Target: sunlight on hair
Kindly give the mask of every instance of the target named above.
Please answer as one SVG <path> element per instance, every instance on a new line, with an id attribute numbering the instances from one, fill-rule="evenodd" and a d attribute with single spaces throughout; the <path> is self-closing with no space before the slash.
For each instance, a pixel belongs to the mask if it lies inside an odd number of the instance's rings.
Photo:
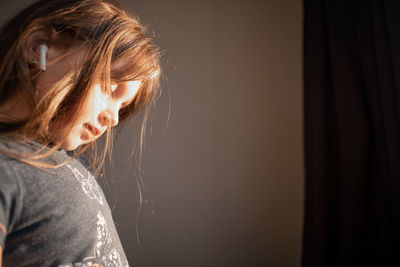
<path id="1" fill-rule="evenodd" d="M 157 78 L 155 77 L 159 76 L 159 72 L 160 74 L 159 70 L 155 70 L 157 71 L 154 71 L 150 77 L 152 79 Z"/>

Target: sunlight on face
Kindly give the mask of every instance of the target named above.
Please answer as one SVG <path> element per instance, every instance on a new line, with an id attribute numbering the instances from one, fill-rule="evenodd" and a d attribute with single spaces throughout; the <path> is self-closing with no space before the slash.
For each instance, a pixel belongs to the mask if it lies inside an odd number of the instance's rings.
<path id="1" fill-rule="evenodd" d="M 119 120 L 118 116 L 119 110 L 125 107 L 133 100 L 141 85 L 141 81 L 128 81 L 111 85 L 111 93 L 104 91 L 100 84 L 95 84 L 89 91 L 89 95 L 75 118 L 70 118 L 70 121 L 66 121 L 54 127 L 53 131 L 54 137 L 53 142 L 62 143 L 62 148 L 69 151 L 75 149 L 80 145 L 89 143 L 97 139 L 105 132 L 108 127 L 113 127 L 117 125 Z M 38 97 L 42 97 L 59 81 L 73 69 L 78 68 L 84 63 L 86 50 L 84 46 L 78 46 L 72 49 L 68 52 L 68 56 L 65 56 L 65 51 L 54 46 L 50 46 L 47 53 L 48 64 L 45 72 L 40 75 L 36 82 L 37 87 L 39 92 Z"/>
<path id="2" fill-rule="evenodd" d="M 130 104 L 136 95 L 141 85 L 141 81 L 130 81 L 112 85 L 112 90 L 111 94 L 103 91 L 99 83 L 93 86 L 87 99 L 77 116 L 73 125 L 67 128 L 71 128 L 62 144 L 62 148 L 68 151 L 76 149 L 80 145 L 89 143 L 97 139 L 105 132 L 108 127 L 113 127 L 117 125 L 119 120 L 118 115 L 120 110 Z M 63 130 L 62 128 L 57 136 L 64 134 Z"/>

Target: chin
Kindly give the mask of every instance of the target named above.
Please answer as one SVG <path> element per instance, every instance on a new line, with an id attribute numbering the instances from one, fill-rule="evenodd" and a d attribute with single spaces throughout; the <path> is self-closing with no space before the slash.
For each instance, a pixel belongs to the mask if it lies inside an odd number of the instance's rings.
<path id="1" fill-rule="evenodd" d="M 66 145 L 63 144 L 62 146 L 62 150 L 63 149 L 66 151 L 72 151 L 78 148 L 78 146 Z"/>
<path id="2" fill-rule="evenodd" d="M 77 142 L 72 140 L 65 140 L 62 145 L 62 149 L 64 149 L 66 151 L 72 151 L 76 149 L 82 144 L 81 142 Z"/>

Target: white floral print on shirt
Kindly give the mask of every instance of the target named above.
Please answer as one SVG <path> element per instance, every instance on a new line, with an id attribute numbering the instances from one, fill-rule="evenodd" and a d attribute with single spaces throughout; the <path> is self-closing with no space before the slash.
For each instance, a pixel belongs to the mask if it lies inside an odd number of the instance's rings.
<path id="1" fill-rule="evenodd" d="M 90 199 L 94 199 L 102 205 L 104 204 L 104 201 L 101 193 L 101 189 L 98 184 L 95 180 L 94 176 L 88 171 L 87 172 L 87 177 L 86 177 L 77 169 L 73 167 L 68 164 L 66 164 L 68 168 L 72 171 L 78 181 L 82 184 L 82 188 L 85 193 Z"/>

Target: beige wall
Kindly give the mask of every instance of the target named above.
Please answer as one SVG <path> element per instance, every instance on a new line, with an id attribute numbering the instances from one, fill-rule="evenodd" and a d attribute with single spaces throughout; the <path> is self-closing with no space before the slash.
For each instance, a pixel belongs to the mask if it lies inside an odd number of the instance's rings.
<path id="1" fill-rule="evenodd" d="M 151 118 L 152 135 L 147 139 L 142 167 L 147 199 L 152 199 L 154 214 L 150 217 L 151 205 L 145 203 L 140 219 L 139 230 L 142 248 L 138 246 L 135 227 L 137 204 L 136 181 L 127 174 L 136 167 L 129 158 L 132 126 L 124 128 L 117 139 L 113 170 L 108 175 L 110 191 L 119 190 L 110 201 L 115 211 L 115 217 L 127 254 L 133 266 L 300 266 L 302 220 L 303 214 L 304 184 L 302 119 L 302 0 L 253 0 L 247 1 L 229 0 L 185 0 L 125 0 L 129 5 L 156 34 L 156 41 L 165 52 L 164 61 L 165 77 L 162 84 L 163 93 Z M 0 1 L 0 11 L 4 19 L 30 0 Z"/>
<path id="2" fill-rule="evenodd" d="M 158 0 L 128 1 L 131 7 L 157 34 L 156 40 L 165 52 L 163 92 L 151 120 L 152 134 L 148 139 L 143 161 L 143 176 L 148 196 L 152 197 L 155 212 L 151 219 L 143 215 L 140 231 L 144 249 L 138 249 L 134 236 L 123 235 L 133 253 L 130 257 L 141 265 L 159 266 L 300 266 L 304 178 L 302 132 L 302 0 L 228 1 L 198 1 Z M 118 140 L 117 148 L 124 149 L 129 131 L 127 127 Z M 120 196 L 118 213 L 124 213 L 125 200 Z M 121 221 L 127 221 L 128 215 L 120 215 Z M 130 182 L 125 181 L 126 187 L 135 188 Z M 170 111 L 169 123 L 166 122 Z M 127 226 L 120 229 L 128 230 Z"/>

